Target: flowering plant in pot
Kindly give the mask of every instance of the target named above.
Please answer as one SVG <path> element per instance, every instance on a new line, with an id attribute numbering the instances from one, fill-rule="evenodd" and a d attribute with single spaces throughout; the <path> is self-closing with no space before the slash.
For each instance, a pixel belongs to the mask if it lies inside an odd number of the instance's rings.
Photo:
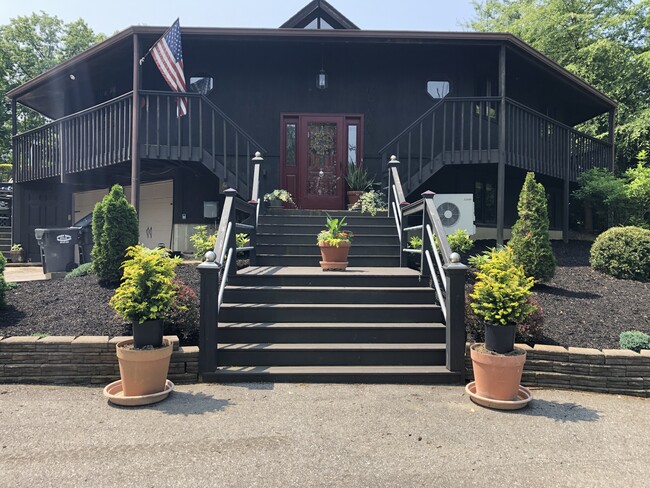
<path id="1" fill-rule="evenodd" d="M 365 170 L 362 163 L 358 165 L 351 161 L 350 161 L 346 178 L 345 177 L 348 188 L 347 193 L 348 201 L 350 207 L 356 204 L 362 194 L 373 186 L 375 182 L 374 178 L 370 177 L 366 169 Z"/>
<path id="2" fill-rule="evenodd" d="M 344 217 L 340 219 L 331 217 L 327 214 L 326 228 L 321 231 L 317 236 L 317 242 L 321 251 L 322 260 L 320 264 L 323 271 L 334 270 L 342 271 L 346 269 L 349 250 L 352 244 L 353 233 L 343 230 L 347 225 Z"/>
<path id="3" fill-rule="evenodd" d="M 485 323 L 485 344 L 475 344 L 470 348 L 476 384 L 476 392 L 479 396 L 504 401 L 515 400 L 518 395 L 522 372 L 526 357 L 525 351 L 514 348 L 516 326 L 535 310 L 528 300 L 535 280 L 526 276 L 522 266 L 516 264 L 512 249 L 507 247 L 488 250 L 479 264 L 470 304 L 474 312 Z"/>
<path id="4" fill-rule="evenodd" d="M 269 204 L 269 206 L 279 208 L 283 206 L 283 204 L 288 204 L 294 207 L 296 206 L 293 200 L 292 196 L 287 190 L 281 189 L 276 189 L 271 192 L 264 195 L 263 200 Z"/>
<path id="5" fill-rule="evenodd" d="M 21 244 L 17 243 L 13 244 L 12 245 L 10 251 L 11 262 L 14 263 L 22 263 L 24 260 L 24 250 Z"/>
<path id="6" fill-rule="evenodd" d="M 163 320 L 174 301 L 178 289 L 174 281 L 175 269 L 181 258 L 171 258 L 165 249 L 149 249 L 139 245 L 128 247 L 126 254 L 126 258 L 122 265 L 123 274 L 121 283 L 109 303 L 124 318 L 133 322 L 134 338 L 119 342 L 116 347 L 120 368 L 124 396 L 147 395 L 164 391 L 172 350 L 171 342 L 163 340 Z"/>

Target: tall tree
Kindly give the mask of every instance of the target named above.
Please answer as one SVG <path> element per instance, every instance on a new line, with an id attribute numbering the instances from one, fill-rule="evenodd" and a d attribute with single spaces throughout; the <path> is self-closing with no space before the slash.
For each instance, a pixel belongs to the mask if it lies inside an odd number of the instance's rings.
<path id="1" fill-rule="evenodd" d="M 77 55 L 106 37 L 102 34 L 95 34 L 82 19 L 67 24 L 57 17 L 42 12 L 11 19 L 9 24 L 0 26 L 0 97 L 3 102 L 0 107 L 0 162 L 11 161 L 11 118 L 10 107 L 5 97 L 7 92 L 59 63 Z M 42 123 L 44 118 L 28 110 L 18 110 L 19 130 L 26 130 Z"/>
<path id="2" fill-rule="evenodd" d="M 617 163 L 622 170 L 632 162 L 639 151 L 650 147 L 650 0 L 485 0 L 474 2 L 475 16 L 466 26 L 478 31 L 511 32 L 618 102 L 616 138 L 617 142 Z M 583 125 L 581 129 L 597 137 L 605 137 L 607 130 L 606 117 L 601 117 Z"/>

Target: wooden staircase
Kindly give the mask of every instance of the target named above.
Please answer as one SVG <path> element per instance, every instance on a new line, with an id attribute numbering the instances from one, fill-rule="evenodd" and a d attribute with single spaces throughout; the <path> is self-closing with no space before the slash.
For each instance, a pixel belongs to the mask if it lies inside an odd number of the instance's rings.
<path id="1" fill-rule="evenodd" d="M 446 330 L 441 309 L 427 280 L 421 280 L 418 271 L 399 267 L 399 240 L 394 222 L 385 215 L 373 217 L 349 212 L 333 212 L 337 216 L 345 216 L 355 237 L 347 272 L 322 272 L 319 266 L 319 252 L 315 237 L 325 222 L 325 213 L 318 211 L 278 211 L 270 215 L 260 217 L 256 244 L 258 265 L 244 269 L 229 278 L 218 317 L 217 371 L 201 373 L 205 381 L 234 382 L 263 381 L 312 382 L 417 383 L 447 384 L 461 382 L 461 373 L 452 373 L 446 367 Z"/>

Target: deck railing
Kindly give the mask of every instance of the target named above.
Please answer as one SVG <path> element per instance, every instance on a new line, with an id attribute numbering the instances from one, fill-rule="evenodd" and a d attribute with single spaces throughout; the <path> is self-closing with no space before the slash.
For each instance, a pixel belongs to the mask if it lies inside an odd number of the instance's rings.
<path id="1" fill-rule="evenodd" d="M 193 93 L 183 94 L 187 101 L 187 114 L 182 117 L 176 117 L 178 94 L 174 92 L 140 91 L 143 101 L 141 129 L 142 158 L 200 161 L 221 178 L 225 185 L 237 188 L 240 195 L 250 196 L 251 192 L 252 170 L 251 156 L 257 151 L 264 153 L 264 148 L 205 96 Z"/>
<path id="2" fill-rule="evenodd" d="M 131 147 L 131 123 L 132 93 L 127 93 L 104 103 L 60 119 L 35 129 L 13 136 L 16 147 L 16 183 L 65 175 L 116 164 L 130 159 Z"/>
<path id="3" fill-rule="evenodd" d="M 501 98 L 497 97 L 446 97 L 435 104 L 381 149 L 380 153 L 385 169 L 388 165 L 388 156 L 394 153 L 401 162 L 400 173 L 405 194 L 410 194 L 445 165 L 497 163 L 500 157 L 499 134 Z M 537 112 L 511 99 L 506 100 L 506 143 L 505 152 L 507 164 L 555 177 L 564 178 L 567 171 L 571 181 L 575 181 L 582 172 L 593 167 L 611 167 L 612 150 L 610 144 L 587 135 Z"/>
<path id="4" fill-rule="evenodd" d="M 460 373 L 464 378 L 465 330 L 465 301 L 464 286 L 467 267 L 460 262 L 460 256 L 451 251 L 444 228 L 433 202 L 434 193 L 427 191 L 422 194 L 422 199 L 410 205 L 403 200 L 404 193 L 401 187 L 399 171 L 400 163 L 393 154 L 388 164 L 389 180 L 389 212 L 395 219 L 400 242 L 400 266 L 406 266 L 408 253 L 420 254 L 420 274 L 423 279 L 430 280 L 446 323 L 446 366 L 449 371 Z M 408 236 L 415 232 L 420 232 L 423 246 L 420 250 L 407 249 Z M 415 225 L 409 226 L 408 221 L 419 220 Z"/>
<path id="5" fill-rule="evenodd" d="M 207 97 L 192 92 L 182 96 L 187 99 L 188 113 L 182 117 L 177 116 L 178 93 L 172 92 L 140 91 L 140 141 L 142 158 L 201 162 L 221 178 L 226 185 L 238 188 L 241 194 L 251 195 L 252 168 L 251 157 L 256 151 L 265 152 L 263 147 L 211 102 Z M 16 182 L 22 182 L 60 176 L 100 168 L 130 160 L 132 151 L 132 119 L 133 97 L 131 92 L 98 105 L 55 121 L 35 129 L 14 136 L 17 157 L 16 166 Z"/>

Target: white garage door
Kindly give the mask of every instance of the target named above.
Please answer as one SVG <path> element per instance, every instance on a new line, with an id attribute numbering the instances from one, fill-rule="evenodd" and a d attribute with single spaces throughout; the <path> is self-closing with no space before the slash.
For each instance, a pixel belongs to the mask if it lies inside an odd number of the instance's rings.
<path id="1" fill-rule="evenodd" d="M 147 247 L 152 248 L 162 245 L 170 247 L 171 241 L 173 214 L 173 180 L 169 180 L 161 182 L 141 184 L 139 226 L 140 242 Z M 92 212 L 96 203 L 108 193 L 107 189 L 73 193 L 74 216 L 75 222 Z M 124 188 L 127 200 L 130 200 L 130 185 Z"/>

